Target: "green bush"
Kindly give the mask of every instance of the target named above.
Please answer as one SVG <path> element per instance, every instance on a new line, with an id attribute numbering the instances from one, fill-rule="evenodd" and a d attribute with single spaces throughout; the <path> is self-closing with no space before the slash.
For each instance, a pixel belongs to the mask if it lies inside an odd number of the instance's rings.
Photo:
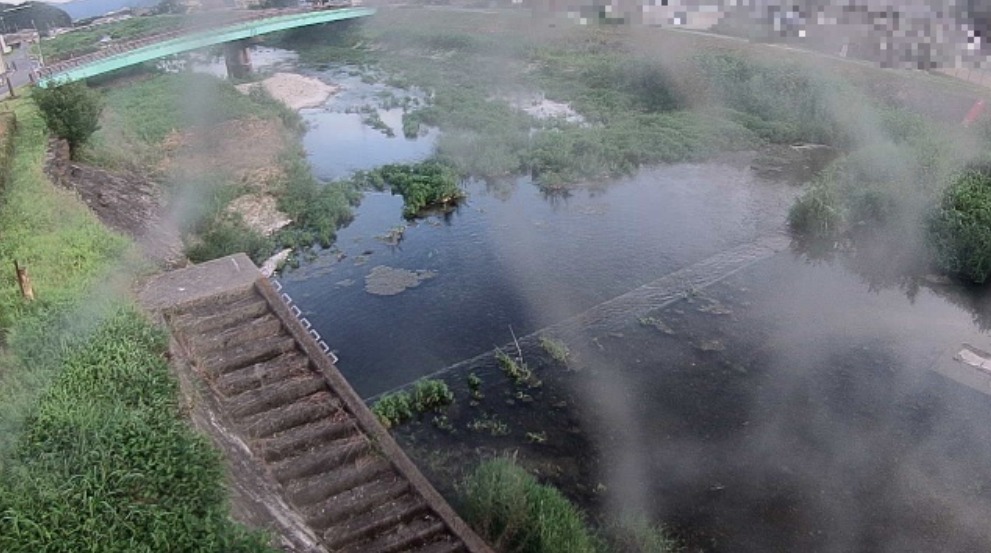
<path id="1" fill-rule="evenodd" d="M 402 391 L 395 392 L 383 395 L 372 407 L 372 411 L 386 428 L 390 428 L 396 426 L 413 418 L 414 414 L 412 400 L 408 392 Z"/>
<path id="2" fill-rule="evenodd" d="M 958 275 L 975 283 L 982 284 L 991 276 L 991 166 L 971 167 L 961 174 L 944 193 L 939 205 L 932 213 L 928 221 L 928 239 L 934 260 L 939 268 L 951 274 Z"/>
<path id="3" fill-rule="evenodd" d="M 90 89 L 82 81 L 58 85 L 51 85 L 46 88 L 37 87 L 33 92 L 32 97 L 38 106 L 49 129 L 56 135 L 68 141 L 72 155 L 76 155 L 79 149 L 99 127 L 99 120 L 103 105 L 102 97 L 96 92 Z"/>

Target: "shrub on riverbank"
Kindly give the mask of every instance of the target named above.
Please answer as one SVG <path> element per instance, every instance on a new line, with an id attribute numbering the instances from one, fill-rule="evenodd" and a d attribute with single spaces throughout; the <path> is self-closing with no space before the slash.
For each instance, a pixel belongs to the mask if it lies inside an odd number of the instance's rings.
<path id="1" fill-rule="evenodd" d="M 944 193 L 938 206 L 933 211 L 928 221 L 928 237 L 935 262 L 940 269 L 979 284 L 986 282 L 991 274 L 991 166 L 983 165 L 969 169 L 956 178 Z"/>

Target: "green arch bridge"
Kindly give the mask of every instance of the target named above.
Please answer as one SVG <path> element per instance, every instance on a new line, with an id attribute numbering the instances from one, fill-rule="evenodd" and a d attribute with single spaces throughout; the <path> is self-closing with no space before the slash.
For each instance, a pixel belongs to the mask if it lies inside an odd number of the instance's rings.
<path id="1" fill-rule="evenodd" d="M 94 53 L 54 63 L 37 70 L 35 77 L 38 85 L 44 87 L 54 83 L 72 82 L 107 73 L 121 68 L 156 59 L 221 43 L 226 44 L 225 55 L 229 72 L 239 76 L 251 68 L 244 41 L 253 37 L 288 29 L 368 16 L 376 13 L 373 8 L 334 5 L 311 8 L 259 10 L 228 10 L 196 13 L 191 24 L 180 29 L 117 44 Z"/>

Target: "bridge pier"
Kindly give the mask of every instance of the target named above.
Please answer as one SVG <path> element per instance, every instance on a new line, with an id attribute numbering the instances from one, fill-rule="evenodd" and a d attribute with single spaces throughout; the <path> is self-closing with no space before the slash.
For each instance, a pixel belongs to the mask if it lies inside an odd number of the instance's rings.
<path id="1" fill-rule="evenodd" d="M 226 68 L 229 78 L 245 78 L 251 71 L 251 63 L 246 40 L 231 41 L 224 44 L 224 55 Z"/>

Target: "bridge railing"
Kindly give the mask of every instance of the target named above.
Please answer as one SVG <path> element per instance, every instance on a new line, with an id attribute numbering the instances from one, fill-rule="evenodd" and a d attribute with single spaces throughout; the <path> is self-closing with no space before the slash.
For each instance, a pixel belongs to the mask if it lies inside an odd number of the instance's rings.
<path id="1" fill-rule="evenodd" d="M 98 51 L 50 64 L 36 70 L 33 76 L 35 80 L 51 78 L 66 70 L 114 56 L 126 53 L 164 41 L 180 39 L 184 37 L 256 20 L 264 20 L 274 17 L 340 9 L 353 6 L 350 2 L 336 2 L 311 7 L 255 10 L 229 10 L 205 12 L 198 13 L 196 18 L 182 28 L 113 44 Z"/>

